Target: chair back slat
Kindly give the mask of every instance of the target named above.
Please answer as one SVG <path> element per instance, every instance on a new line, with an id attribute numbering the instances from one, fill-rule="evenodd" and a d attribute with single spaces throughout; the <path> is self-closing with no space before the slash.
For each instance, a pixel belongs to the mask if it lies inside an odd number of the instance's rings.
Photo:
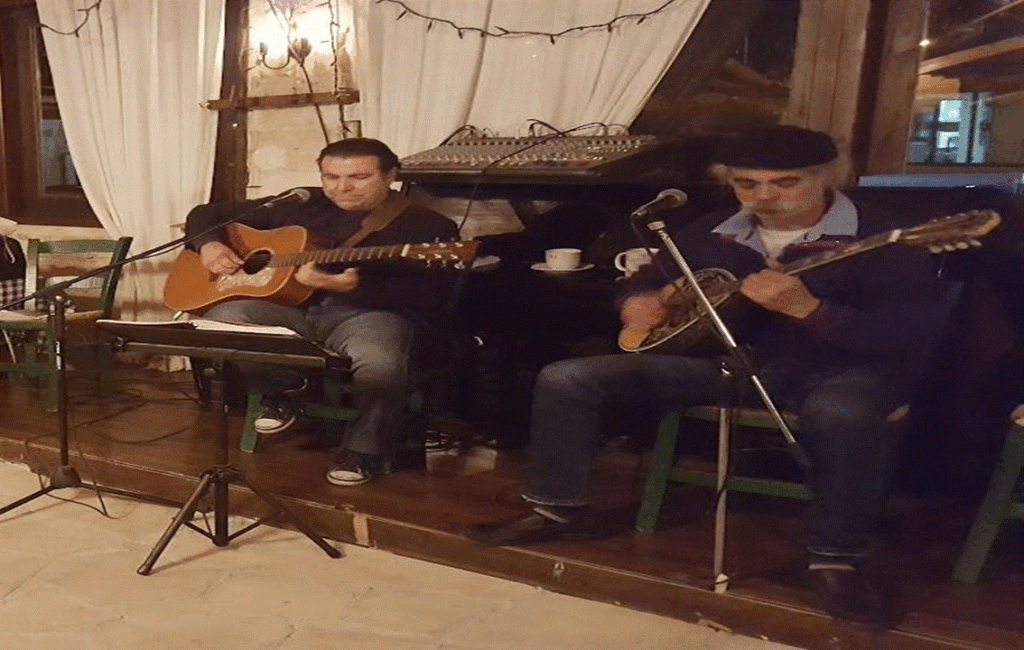
<path id="1" fill-rule="evenodd" d="M 107 265 L 119 263 L 126 258 L 132 241 L 132 237 L 122 237 L 116 240 L 65 240 L 43 241 L 35 239 L 29 240 L 26 256 L 26 291 L 37 291 Z M 66 293 L 75 301 L 82 301 L 81 307 L 100 310 L 106 318 L 112 314 L 114 297 L 122 271 L 121 267 L 116 267 L 92 278 L 85 279 L 68 288 Z M 36 308 L 43 309 L 45 301 L 37 299 Z"/>

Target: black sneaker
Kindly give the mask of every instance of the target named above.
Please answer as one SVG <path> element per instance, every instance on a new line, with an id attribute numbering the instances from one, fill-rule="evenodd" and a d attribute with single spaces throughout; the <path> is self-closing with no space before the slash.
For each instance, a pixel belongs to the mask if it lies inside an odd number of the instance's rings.
<path id="1" fill-rule="evenodd" d="M 344 486 L 355 486 L 368 482 L 374 475 L 379 473 L 379 461 L 373 456 L 345 450 L 341 452 L 335 463 L 328 471 L 326 475 L 327 481 L 335 485 Z"/>
<path id="2" fill-rule="evenodd" d="M 297 418 L 294 408 L 289 400 L 266 401 L 262 410 L 253 421 L 253 427 L 258 434 L 273 434 L 281 432 L 292 426 Z"/>

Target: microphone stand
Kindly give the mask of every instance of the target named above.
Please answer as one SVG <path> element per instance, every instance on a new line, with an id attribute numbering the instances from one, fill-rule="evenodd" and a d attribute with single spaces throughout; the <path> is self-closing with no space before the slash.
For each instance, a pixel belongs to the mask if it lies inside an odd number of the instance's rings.
<path id="1" fill-rule="evenodd" d="M 790 453 L 799 465 L 805 470 L 811 467 L 810 459 L 793 435 L 789 427 L 771 399 L 748 359 L 702 288 L 686 260 L 668 233 L 665 221 L 653 220 L 646 226 L 658 236 L 682 272 L 704 312 L 713 325 L 714 330 L 727 349 L 728 359 L 722 371 L 730 383 L 730 401 L 734 400 L 740 386 L 749 381 L 755 388 L 764 406 L 769 412 L 785 439 Z M 716 477 L 716 491 L 717 499 L 715 517 L 713 571 L 715 575 L 714 587 L 715 593 L 723 593 L 727 590 L 729 578 L 724 569 L 728 458 L 732 426 L 730 410 L 736 404 L 728 404 L 723 401 L 720 414 Z M 684 285 L 678 280 L 674 280 L 677 290 L 683 291 Z"/>
<path id="2" fill-rule="evenodd" d="M 56 293 L 50 302 L 50 312 L 47 317 L 53 319 L 55 364 L 57 369 L 55 381 L 56 385 L 60 465 L 52 473 L 48 484 L 39 490 L 0 509 L 0 515 L 36 499 L 58 489 L 78 487 L 82 484 L 79 474 L 70 464 L 69 447 L 66 372 L 66 362 L 64 354 L 65 336 L 65 313 L 67 298 L 63 293 Z"/>
<path id="3" fill-rule="evenodd" d="M 58 431 L 60 466 L 54 470 L 47 485 L 40 490 L 0 508 L 0 515 L 58 489 L 81 486 L 82 482 L 78 473 L 70 463 L 65 346 L 66 327 L 65 322 L 67 300 L 63 290 L 86 279 L 101 275 L 134 262 L 156 256 L 183 245 L 264 208 L 273 206 L 275 201 L 267 201 L 234 217 L 191 236 L 183 236 L 117 262 L 99 267 L 76 277 L 45 287 L 26 296 L 0 305 L 0 311 L 21 305 L 39 298 L 48 298 L 48 319 L 52 319 L 54 340 L 54 360 L 57 371 L 55 377 L 57 400 Z M 297 196 L 303 203 L 308 197 Z"/>

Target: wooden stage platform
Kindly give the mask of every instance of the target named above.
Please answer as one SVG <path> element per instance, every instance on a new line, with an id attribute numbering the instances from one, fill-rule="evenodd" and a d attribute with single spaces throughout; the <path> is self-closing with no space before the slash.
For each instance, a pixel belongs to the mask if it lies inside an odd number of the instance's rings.
<path id="1" fill-rule="evenodd" d="M 549 543 L 520 548 L 481 548 L 457 534 L 462 526 L 515 515 L 522 454 L 477 447 L 464 454 L 432 454 L 426 469 L 402 471 L 354 488 L 332 487 L 323 476 L 332 459 L 327 451 L 305 448 L 315 436 L 309 426 L 265 439 L 257 454 L 236 451 L 241 419 L 231 417 L 233 460 L 251 480 L 284 500 L 328 538 L 527 583 L 558 592 L 616 604 L 806 648 L 829 650 L 864 648 L 911 650 L 1024 648 L 1024 546 L 1020 524 L 1008 524 L 978 586 L 950 582 L 951 567 L 973 516 L 970 505 L 897 498 L 887 519 L 880 571 L 901 594 L 907 613 L 896 631 L 879 632 L 832 620 L 816 608 L 801 571 L 797 502 L 735 493 L 730 500 L 727 553 L 731 587 L 725 595 L 711 591 L 712 494 L 708 489 L 672 487 L 660 530 L 653 535 L 636 534 L 631 525 L 644 474 L 640 455 L 609 447 L 596 470 L 597 498 L 619 529 L 613 537 L 597 541 Z M 85 481 L 125 490 L 139 496 L 179 504 L 194 490 L 200 473 L 214 464 L 214 418 L 200 407 L 189 373 L 161 373 L 120 365 L 114 394 L 98 397 L 89 384 L 72 380 L 70 408 L 72 463 Z M 45 413 L 39 387 L 30 380 L 1 377 L 0 382 L 0 458 L 27 464 L 45 476 L 57 465 L 57 416 Z M 232 490 L 231 514 L 254 516 L 265 514 L 263 503 L 246 490 Z M 311 543 L 303 571 L 332 560 Z M 259 553 L 258 544 L 247 551 L 244 535 L 230 543 L 242 552 Z M 455 433 L 472 435 L 460 422 L 441 422 Z M 154 572 L 174 569 L 157 563 Z M 196 535 L 183 527 L 177 535 Z"/>

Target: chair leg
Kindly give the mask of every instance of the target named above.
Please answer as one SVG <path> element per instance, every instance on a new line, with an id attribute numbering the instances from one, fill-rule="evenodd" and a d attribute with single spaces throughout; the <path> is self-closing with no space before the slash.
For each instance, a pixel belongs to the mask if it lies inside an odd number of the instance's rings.
<path id="1" fill-rule="evenodd" d="M 674 460 L 675 451 L 679 428 L 680 414 L 677 410 L 664 415 L 659 426 L 657 438 L 651 458 L 651 464 L 635 526 L 638 531 L 644 533 L 652 533 L 656 527 Z"/>
<path id="2" fill-rule="evenodd" d="M 241 451 L 251 453 L 255 451 L 258 443 L 259 436 L 254 426 L 254 422 L 260 411 L 262 403 L 262 394 L 254 392 L 247 392 L 247 404 L 243 432 L 240 443 L 240 447 Z"/>
<path id="3" fill-rule="evenodd" d="M 973 525 L 953 571 L 953 580 L 972 584 L 977 581 L 997 534 L 1010 509 L 1012 495 L 1024 464 L 1024 426 L 1013 424 L 1007 436 L 1001 458 L 995 469 L 986 494 L 979 508 Z"/>
<path id="4" fill-rule="evenodd" d="M 96 380 L 97 384 L 97 393 L 102 396 L 112 393 L 112 380 L 114 352 L 108 345 L 98 344 L 93 346 L 93 358 L 95 359 L 97 366 Z"/>

